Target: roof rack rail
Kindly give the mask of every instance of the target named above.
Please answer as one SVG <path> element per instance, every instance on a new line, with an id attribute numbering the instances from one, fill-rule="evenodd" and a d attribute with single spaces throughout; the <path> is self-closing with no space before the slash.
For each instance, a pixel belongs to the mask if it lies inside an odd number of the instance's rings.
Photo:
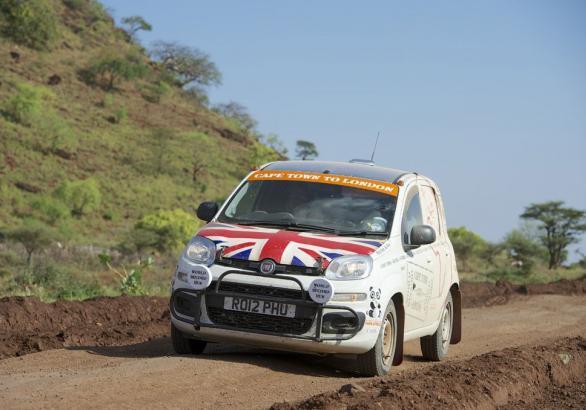
<path id="1" fill-rule="evenodd" d="M 359 159 L 352 159 L 348 162 L 353 163 L 358 163 L 367 165 L 372 166 L 376 165 L 375 164 L 375 162 L 371 160 Z"/>

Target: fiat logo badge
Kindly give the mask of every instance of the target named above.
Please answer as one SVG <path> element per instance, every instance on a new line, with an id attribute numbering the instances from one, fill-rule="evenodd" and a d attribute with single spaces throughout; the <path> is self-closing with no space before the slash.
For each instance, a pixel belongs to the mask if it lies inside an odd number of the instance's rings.
<path id="1" fill-rule="evenodd" d="M 266 259 L 261 262 L 260 267 L 260 272 L 264 274 L 273 274 L 276 268 L 276 264 L 273 260 L 267 259 Z"/>

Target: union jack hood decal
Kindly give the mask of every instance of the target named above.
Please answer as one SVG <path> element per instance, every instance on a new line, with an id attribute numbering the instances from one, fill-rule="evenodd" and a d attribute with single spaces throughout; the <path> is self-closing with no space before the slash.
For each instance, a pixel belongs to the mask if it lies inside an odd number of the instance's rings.
<path id="1" fill-rule="evenodd" d="M 262 227 L 246 226 L 218 223 L 210 223 L 197 234 L 215 242 L 218 248 L 223 248 L 223 257 L 254 261 L 260 261 L 266 259 L 271 259 L 280 264 L 313 267 L 318 265 L 319 258 L 324 258 L 326 267 L 331 260 L 339 256 L 358 254 L 369 255 L 382 245 L 383 241 L 361 238 L 342 237 L 328 234 L 301 232 Z"/>

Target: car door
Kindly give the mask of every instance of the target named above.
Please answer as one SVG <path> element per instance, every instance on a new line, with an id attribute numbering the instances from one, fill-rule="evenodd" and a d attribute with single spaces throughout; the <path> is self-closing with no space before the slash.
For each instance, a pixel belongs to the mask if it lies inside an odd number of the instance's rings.
<path id="1" fill-rule="evenodd" d="M 406 309 L 406 332 L 428 325 L 431 317 L 429 310 L 434 285 L 433 266 L 434 257 L 433 250 L 428 244 L 412 250 L 409 246 L 411 229 L 415 226 L 424 224 L 421 196 L 417 185 L 413 184 L 407 192 L 401 225 L 401 234 L 406 263 L 407 281 L 407 292 L 405 305 Z"/>
<path id="2" fill-rule="evenodd" d="M 439 300 L 442 296 L 445 283 L 448 279 L 449 275 L 449 256 L 446 250 L 446 240 L 443 217 L 435 189 L 430 185 L 422 182 L 419 186 L 423 216 L 423 223 L 432 227 L 436 233 L 436 241 L 429 246 L 431 250 L 430 258 L 432 259 L 429 265 L 433 272 L 433 286 L 431 300 L 432 305 L 431 309 L 439 308 L 438 304 L 442 304 L 444 300 Z"/>

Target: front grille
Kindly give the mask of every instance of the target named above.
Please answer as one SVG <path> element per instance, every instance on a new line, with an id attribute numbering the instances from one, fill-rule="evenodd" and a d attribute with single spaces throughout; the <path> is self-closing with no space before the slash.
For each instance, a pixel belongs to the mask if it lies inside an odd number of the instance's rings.
<path id="1" fill-rule="evenodd" d="M 207 309 L 209 318 L 216 324 L 223 325 L 245 330 L 251 330 L 264 331 L 274 333 L 299 335 L 307 332 L 311 327 L 313 320 L 312 318 L 291 318 L 274 316 L 245 312 L 231 311 L 216 307 L 208 307 Z"/>
<path id="2" fill-rule="evenodd" d="M 219 265 L 227 266 L 245 270 L 258 271 L 259 269 L 260 262 L 233 258 L 217 257 L 215 263 Z M 315 276 L 320 276 L 321 274 L 318 268 L 293 265 L 276 264 L 275 273 L 285 273 L 306 275 Z"/>
<path id="3" fill-rule="evenodd" d="M 219 291 L 234 292 L 255 296 L 267 296 L 281 298 L 298 299 L 302 299 L 302 291 L 299 289 L 289 289 L 249 284 L 221 281 Z M 215 289 L 216 283 L 213 282 L 209 289 Z"/>

